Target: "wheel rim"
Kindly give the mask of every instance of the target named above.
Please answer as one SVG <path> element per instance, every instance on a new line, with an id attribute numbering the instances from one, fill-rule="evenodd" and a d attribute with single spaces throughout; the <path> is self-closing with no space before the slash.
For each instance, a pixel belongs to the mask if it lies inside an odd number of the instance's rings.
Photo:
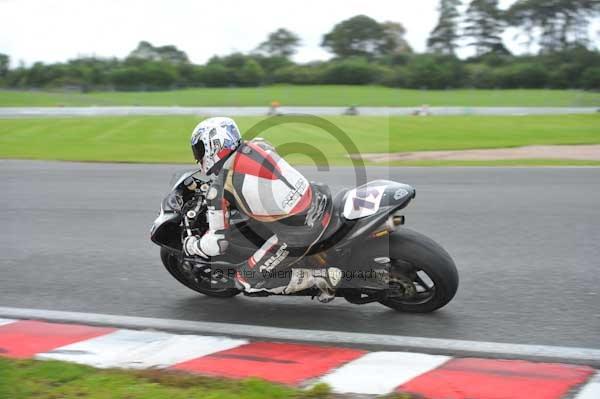
<path id="1" fill-rule="evenodd" d="M 193 266 L 187 262 L 180 262 L 178 257 L 171 255 L 170 258 L 170 265 L 175 268 L 177 273 L 185 280 L 190 284 L 201 290 L 209 290 L 216 293 L 219 292 L 224 292 L 228 290 L 227 288 L 215 288 L 211 286 L 212 269 L 209 265 Z M 200 278 L 197 277 L 196 273 L 200 275 Z"/>
<path id="2" fill-rule="evenodd" d="M 378 264 L 387 263 L 390 267 L 390 288 L 405 293 L 415 292 L 407 297 L 398 296 L 389 297 L 388 300 L 401 304 L 410 305 L 419 305 L 427 303 L 434 299 L 436 294 L 436 287 L 434 281 L 423 268 L 402 259 L 377 258 L 373 260 Z M 411 284 L 412 288 L 406 285 Z"/>

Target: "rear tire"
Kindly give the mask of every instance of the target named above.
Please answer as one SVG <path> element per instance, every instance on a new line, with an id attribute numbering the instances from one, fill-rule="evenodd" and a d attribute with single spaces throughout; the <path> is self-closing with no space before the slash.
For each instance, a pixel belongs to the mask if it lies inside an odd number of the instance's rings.
<path id="1" fill-rule="evenodd" d="M 212 297 L 221 298 L 231 298 L 242 292 L 234 288 L 221 288 L 219 289 L 206 287 L 196 281 L 187 273 L 183 270 L 177 255 L 165 248 L 161 246 L 160 253 L 161 260 L 164 266 L 171 275 L 182 284 L 191 289 L 202 294 Z"/>
<path id="2" fill-rule="evenodd" d="M 439 244 L 422 234 L 408 229 L 403 228 L 389 235 L 389 256 L 392 261 L 392 274 L 395 260 L 396 264 L 402 263 L 404 269 L 407 264 L 418 270 L 423 271 L 433 283 L 433 292 L 430 298 L 423 302 L 392 298 L 380 301 L 383 305 L 399 311 L 413 313 L 426 313 L 434 311 L 444 306 L 451 301 L 457 292 L 459 281 L 458 273 L 454 262 L 450 256 Z"/>

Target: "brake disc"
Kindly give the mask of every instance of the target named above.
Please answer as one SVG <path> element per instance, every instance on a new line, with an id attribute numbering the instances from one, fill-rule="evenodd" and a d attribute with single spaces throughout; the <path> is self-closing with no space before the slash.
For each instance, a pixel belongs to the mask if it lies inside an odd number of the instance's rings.
<path id="1" fill-rule="evenodd" d="M 391 276 L 389 282 L 390 289 L 388 292 L 388 297 L 393 297 L 412 298 L 417 294 L 417 290 L 413 282 L 409 277 L 400 274 L 396 274 Z"/>

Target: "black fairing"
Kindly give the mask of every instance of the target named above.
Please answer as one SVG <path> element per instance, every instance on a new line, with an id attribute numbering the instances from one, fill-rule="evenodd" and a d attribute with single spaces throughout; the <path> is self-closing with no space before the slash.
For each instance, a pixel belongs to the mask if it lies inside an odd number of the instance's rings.
<path id="1" fill-rule="evenodd" d="M 150 236 L 151 240 L 158 245 L 178 250 L 182 250 L 181 235 L 181 230 L 180 225 L 182 218 L 180 214 L 173 212 L 166 212 L 162 211 L 160 215 L 155 220 L 152 226 Z"/>
<path id="2" fill-rule="evenodd" d="M 158 245 L 172 249 L 178 250 L 182 250 L 181 235 L 181 226 L 182 217 L 176 208 L 176 204 L 181 201 L 173 201 L 173 196 L 178 196 L 182 199 L 187 189 L 184 186 L 184 181 L 193 176 L 196 181 L 200 182 L 209 180 L 206 176 L 202 175 L 194 169 L 193 171 L 188 171 L 174 175 L 171 181 L 171 190 L 162 201 L 160 213 L 154 222 L 151 228 L 150 235 L 151 240 Z"/>

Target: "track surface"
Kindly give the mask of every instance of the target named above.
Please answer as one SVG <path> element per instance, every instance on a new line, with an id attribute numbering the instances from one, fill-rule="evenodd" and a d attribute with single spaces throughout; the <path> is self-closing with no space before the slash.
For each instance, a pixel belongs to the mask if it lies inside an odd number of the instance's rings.
<path id="1" fill-rule="evenodd" d="M 0 107 L 0 117 L 35 117 L 96 116 L 149 115 L 192 115 L 215 116 L 227 115 L 246 116 L 265 116 L 268 111 L 268 107 L 191 107 L 169 106 L 103 106 L 101 107 Z M 598 112 L 598 107 L 432 107 L 428 110 L 434 115 L 540 115 L 575 114 L 593 114 Z M 412 115 L 420 107 L 358 107 L 359 114 L 363 116 L 377 116 Z M 297 113 L 315 115 L 341 115 L 346 111 L 347 107 L 280 107 L 279 112 L 284 114 L 291 113 Z"/>
<path id="2" fill-rule="evenodd" d="M 298 328 L 503 342 L 600 348 L 600 211 L 600 168 L 370 168 L 369 178 L 386 178 L 407 182 L 417 187 L 417 198 L 407 211 L 407 225 L 436 239 L 452 254 L 459 268 L 461 283 L 457 297 L 443 310 L 429 315 L 402 315 L 377 304 L 354 306 L 339 298 L 327 306 L 304 298 L 246 298 L 241 296 L 225 301 L 201 296 L 181 286 L 162 269 L 156 247 L 148 241 L 149 228 L 173 172 L 185 169 L 180 165 L 89 164 L 0 160 L 0 225 L 0 306 L 25 307 Z M 335 190 L 355 184 L 353 170 L 341 167 L 325 172 L 302 168 L 309 177 L 329 183 Z"/>

